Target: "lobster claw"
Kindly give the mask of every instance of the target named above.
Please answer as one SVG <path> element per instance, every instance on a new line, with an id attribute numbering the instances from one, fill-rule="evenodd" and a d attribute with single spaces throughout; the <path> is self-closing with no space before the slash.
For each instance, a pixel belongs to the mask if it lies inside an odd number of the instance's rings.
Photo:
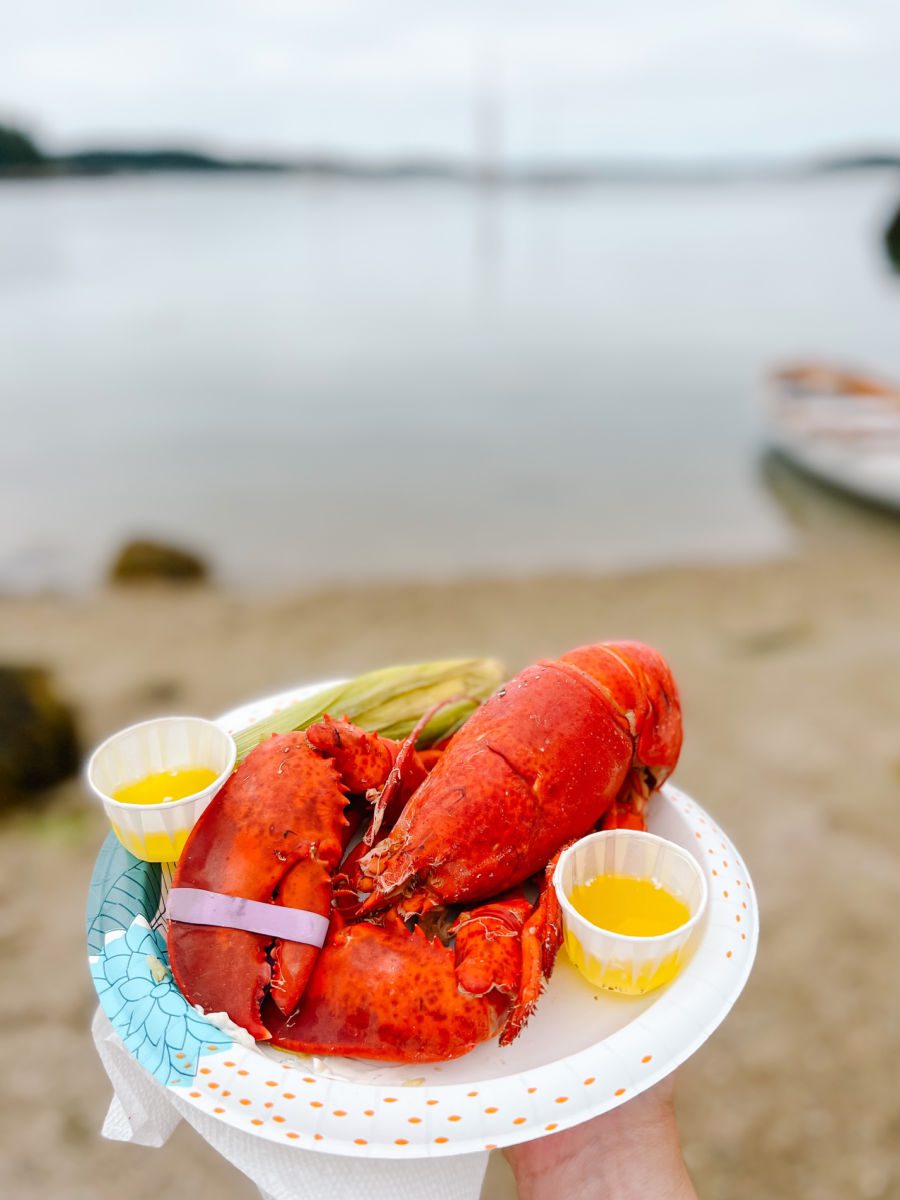
<path id="1" fill-rule="evenodd" d="M 532 906 L 520 888 L 495 901 L 463 913 L 458 917 L 451 930 L 455 935 L 454 956 L 458 987 L 464 996 L 485 996 L 493 989 L 511 998 L 518 994 L 522 969 L 521 933 L 532 912 Z"/>
<path id="2" fill-rule="evenodd" d="M 172 887 L 193 889 L 302 910 L 329 918 L 332 904 L 332 878 L 343 855 L 351 826 L 345 814 L 347 795 L 382 790 L 394 768 L 401 745 L 327 716 L 307 730 L 273 737 L 256 747 L 222 788 L 193 829 L 175 871 Z M 175 980 L 187 999 L 207 1012 L 223 1012 L 259 1041 L 270 1035 L 260 1011 L 268 990 L 276 1008 L 287 1015 L 296 1008 L 319 954 L 319 946 L 240 929 L 170 920 L 168 938 L 170 961 Z"/>
<path id="3" fill-rule="evenodd" d="M 458 1057 L 501 1032 L 520 982 L 521 956 L 519 936 L 532 907 L 520 892 L 463 914 L 457 922 L 455 950 L 427 937 L 419 926 L 410 931 L 395 910 L 388 911 L 381 926 L 365 922 L 349 925 L 336 916 L 296 1013 L 284 1018 L 269 1002 L 263 1012 L 275 1046 L 297 1052 L 338 1055 L 395 1062 L 435 1062 Z"/>
<path id="4" fill-rule="evenodd" d="M 312 750 L 301 732 L 274 737 L 256 747 L 222 788 L 193 829 L 176 868 L 172 886 L 224 894 L 258 902 L 275 902 L 328 916 L 330 905 L 330 878 L 342 854 L 345 798 L 335 766 Z M 270 1036 L 260 1019 L 260 1003 L 272 979 L 284 1005 L 295 1006 L 318 952 L 315 946 L 276 941 L 272 951 L 274 967 L 267 956 L 273 937 L 240 929 L 170 920 L 168 935 L 169 962 L 177 985 L 190 1003 L 199 1005 L 205 1012 L 222 1012 L 260 1041 Z"/>

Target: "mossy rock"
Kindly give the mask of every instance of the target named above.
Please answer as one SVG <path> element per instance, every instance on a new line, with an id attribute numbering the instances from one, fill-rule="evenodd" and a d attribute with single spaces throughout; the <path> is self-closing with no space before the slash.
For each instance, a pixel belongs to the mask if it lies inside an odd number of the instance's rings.
<path id="1" fill-rule="evenodd" d="M 205 580 L 209 574 L 207 564 L 195 554 L 182 548 L 146 540 L 136 540 L 128 543 L 121 549 L 110 569 L 110 579 L 117 583 L 128 583 L 161 580 L 175 582 L 197 582 Z"/>
<path id="2" fill-rule="evenodd" d="M 80 752 L 73 710 L 56 695 L 49 674 L 39 667 L 0 666 L 0 807 L 9 807 L 29 793 L 44 789 L 69 777 L 79 768 Z"/>

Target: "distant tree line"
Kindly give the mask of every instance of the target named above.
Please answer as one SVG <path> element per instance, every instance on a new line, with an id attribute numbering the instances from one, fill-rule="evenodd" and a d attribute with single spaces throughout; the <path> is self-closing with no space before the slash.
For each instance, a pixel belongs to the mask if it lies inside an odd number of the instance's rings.
<path id="1" fill-rule="evenodd" d="M 29 136 L 20 130 L 0 124 L 0 170 L 36 167 L 46 161 L 44 156 Z"/>
<path id="2" fill-rule="evenodd" d="M 227 160 L 193 150 L 167 147 L 150 149 L 124 148 L 87 149 L 64 155 L 51 156 L 44 153 L 30 136 L 20 129 L 0 123 L 0 176 L 37 176 L 82 174 L 108 174 L 116 172 L 167 171 L 217 171 L 234 170 L 251 171 L 284 170 L 286 164 L 254 160 Z"/>
<path id="3" fill-rule="evenodd" d="M 429 178 L 466 183 L 479 183 L 478 172 L 463 164 L 440 160 L 419 159 L 371 164 L 347 158 L 307 157 L 288 162 L 225 159 L 183 148 L 97 148 L 59 156 L 47 156 L 25 131 L 0 123 L 0 178 L 23 176 L 106 175 L 120 172 L 187 171 L 285 171 L 338 178 L 399 180 Z M 740 177 L 772 177 L 787 179 L 823 172 L 895 169 L 900 166 L 900 155 L 895 153 L 838 155 L 798 164 L 776 167 L 759 164 L 754 168 L 735 163 L 716 167 L 661 168 L 658 164 L 621 165 L 598 163 L 566 171 L 547 165 L 525 172 L 510 168 L 495 177 L 493 183 L 552 185 L 639 181 L 650 184 L 663 180 L 714 181 Z M 894 269 L 900 273 L 900 207 L 884 232 L 884 249 Z"/>

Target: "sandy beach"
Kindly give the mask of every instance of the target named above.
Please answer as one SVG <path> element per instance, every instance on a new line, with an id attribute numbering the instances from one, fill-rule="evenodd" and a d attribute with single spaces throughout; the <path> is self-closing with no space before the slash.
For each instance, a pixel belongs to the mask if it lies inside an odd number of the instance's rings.
<path id="1" fill-rule="evenodd" d="M 758 963 L 747 990 L 725 1025 L 681 1072 L 679 1109 L 686 1156 L 701 1195 L 725 1200 L 756 1200 L 761 1194 L 815 1199 L 900 1197 L 900 1091 L 896 1084 L 900 968 L 900 816 L 897 805 L 900 763 L 900 553 L 895 525 L 834 500 L 809 507 L 805 488 L 783 496 L 800 530 L 800 552 L 788 561 L 738 568 L 668 570 L 602 578 L 561 577 L 434 586 L 391 586 L 252 599 L 212 589 L 108 591 L 81 598 L 11 598 L 0 601 L 0 658 L 47 665 L 78 710 L 84 747 L 133 720 L 168 709 L 210 714 L 293 683 L 396 662 L 474 653 L 500 656 L 512 670 L 583 641 L 630 635 L 658 645 L 672 662 L 685 705 L 686 742 L 677 780 L 715 814 L 742 850 L 757 883 L 763 929 Z M 21 1119 L 3 1124 L 0 1193 L 20 1200 L 213 1195 L 223 1200 L 255 1196 L 253 1187 L 184 1127 L 162 1152 L 104 1143 L 98 1133 L 110 1092 L 87 1031 L 95 1002 L 85 962 L 82 915 L 89 873 L 106 825 L 74 780 L 1 826 L 0 865 L 5 969 L 0 989 L 3 1106 Z M 493 1166 L 485 1195 L 509 1195 L 504 1165 Z"/>

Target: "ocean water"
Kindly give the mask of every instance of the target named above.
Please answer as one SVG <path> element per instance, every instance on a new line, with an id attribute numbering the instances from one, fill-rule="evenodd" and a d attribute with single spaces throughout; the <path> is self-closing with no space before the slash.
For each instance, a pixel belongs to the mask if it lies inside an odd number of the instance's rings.
<path id="1" fill-rule="evenodd" d="M 252 589 L 353 580 L 435 578 L 751 558 L 790 551 L 790 529 L 760 475 L 759 379 L 771 363 L 817 354 L 900 374 L 900 284 L 881 250 L 881 233 L 900 198 L 900 178 L 872 173 L 789 183 L 482 191 L 442 184 L 340 183 L 271 176 L 166 176 L 4 184 L 0 190 L 0 588 L 90 587 L 125 536 L 151 534 L 201 548 L 227 582 Z"/>

